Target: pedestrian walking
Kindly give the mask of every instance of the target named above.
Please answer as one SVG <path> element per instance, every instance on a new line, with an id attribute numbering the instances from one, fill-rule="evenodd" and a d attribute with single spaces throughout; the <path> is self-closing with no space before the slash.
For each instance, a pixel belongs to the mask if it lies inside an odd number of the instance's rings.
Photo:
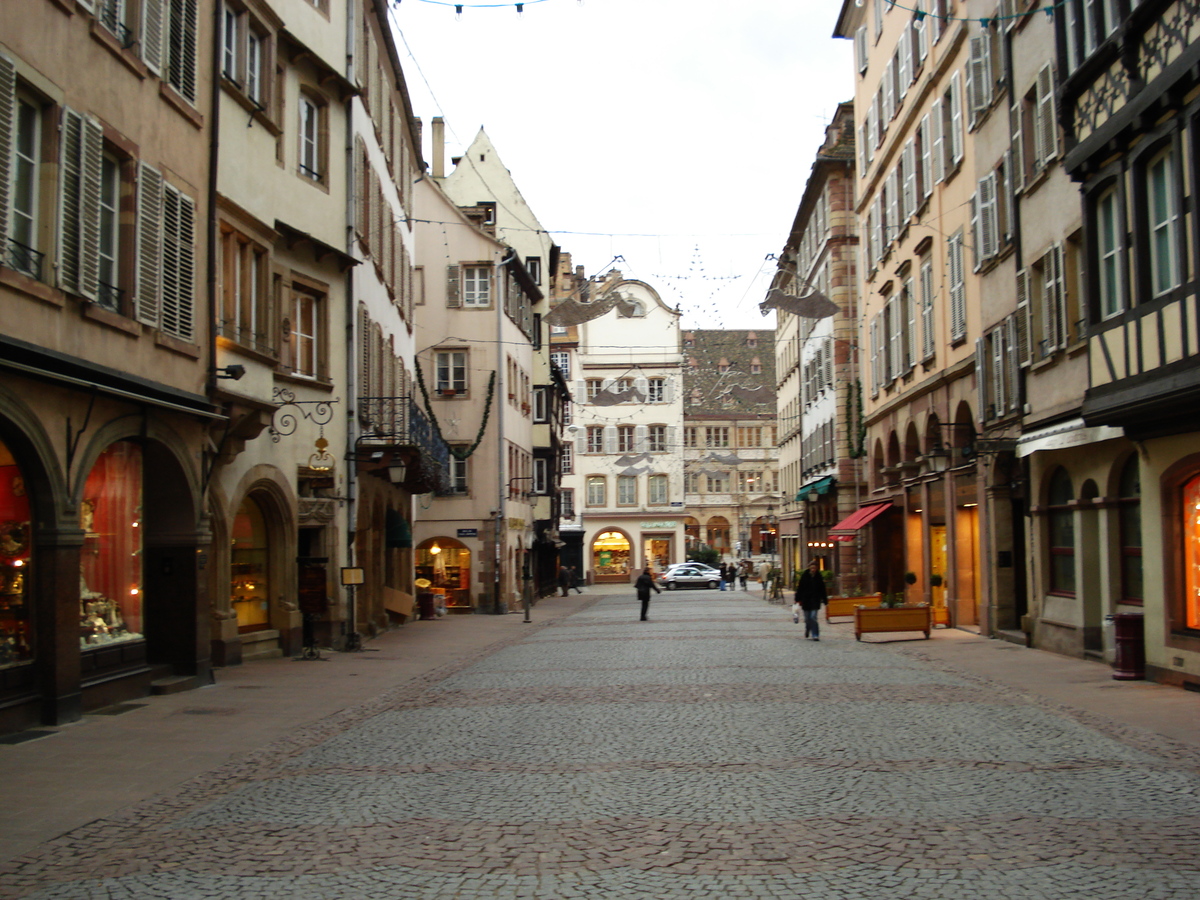
<path id="1" fill-rule="evenodd" d="M 727 583 L 729 579 L 727 567 L 725 563 L 721 562 L 719 566 L 720 580 L 720 591 L 727 591 Z"/>
<path id="2" fill-rule="evenodd" d="M 821 573 L 818 561 L 814 558 L 798 581 L 795 598 L 803 613 L 805 625 L 805 637 L 819 642 L 819 612 L 823 604 L 827 603 L 827 594 L 824 580 Z"/>
<path id="3" fill-rule="evenodd" d="M 759 579 L 764 592 L 768 590 L 768 584 L 771 567 L 768 562 L 765 561 L 761 563 L 759 570 Z"/>
<path id="4" fill-rule="evenodd" d="M 751 566 L 750 560 L 743 560 L 739 566 L 738 577 L 740 582 L 740 586 L 743 591 L 747 591 L 747 583 Z"/>
<path id="5" fill-rule="evenodd" d="M 582 594 L 582 590 L 579 586 L 579 578 L 577 570 L 575 567 L 570 567 L 570 578 L 569 585 L 575 589 L 577 593 Z"/>
<path id="6" fill-rule="evenodd" d="M 569 595 L 569 589 L 572 582 L 572 576 L 573 570 L 569 568 L 565 564 L 560 566 L 558 573 L 558 584 L 562 592 L 561 596 L 565 597 Z"/>
<path id="7" fill-rule="evenodd" d="M 650 591 L 660 592 L 659 588 L 655 585 L 652 577 L 650 568 L 646 567 L 636 580 L 635 585 L 637 596 L 641 603 L 641 621 L 647 621 L 648 610 L 650 601 Z"/>

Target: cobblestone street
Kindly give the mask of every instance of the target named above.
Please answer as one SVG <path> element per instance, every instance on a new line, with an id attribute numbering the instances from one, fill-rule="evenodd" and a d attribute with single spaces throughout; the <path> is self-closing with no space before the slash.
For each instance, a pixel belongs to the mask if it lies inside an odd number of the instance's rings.
<path id="1" fill-rule="evenodd" d="M 856 641 L 847 625 L 825 626 L 819 643 L 805 641 L 787 611 L 754 593 L 676 592 L 653 597 L 649 622 L 639 622 L 632 591 L 587 597 L 571 615 L 505 632 L 510 636 L 179 785 L 45 843 L 0 868 L 0 896 L 100 900 L 423 898 L 820 898 L 824 900 L 1062 900 L 1179 900 L 1200 897 L 1200 752 L 1198 748 L 957 669 L 927 652 L 934 640 Z"/>

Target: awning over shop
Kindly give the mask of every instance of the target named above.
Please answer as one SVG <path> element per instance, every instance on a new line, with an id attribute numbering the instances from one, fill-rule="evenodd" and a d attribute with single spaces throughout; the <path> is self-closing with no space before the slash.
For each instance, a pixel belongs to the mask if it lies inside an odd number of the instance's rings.
<path id="1" fill-rule="evenodd" d="M 821 495 L 826 495 L 836 482 L 834 476 L 826 476 L 800 488 L 797 493 L 795 499 L 796 502 L 802 502 L 806 500 L 809 494 L 814 493 Z"/>
<path id="2" fill-rule="evenodd" d="M 1125 432 L 1122 428 L 1109 426 L 1087 427 L 1081 417 L 1027 432 L 1017 440 L 1016 453 L 1017 458 L 1023 458 L 1040 451 L 1066 449 L 1102 441 L 1123 437 Z"/>
<path id="3" fill-rule="evenodd" d="M 829 539 L 835 541 L 851 541 L 857 531 L 893 506 L 893 502 L 889 501 L 872 504 L 861 508 L 832 527 L 828 533 Z"/>

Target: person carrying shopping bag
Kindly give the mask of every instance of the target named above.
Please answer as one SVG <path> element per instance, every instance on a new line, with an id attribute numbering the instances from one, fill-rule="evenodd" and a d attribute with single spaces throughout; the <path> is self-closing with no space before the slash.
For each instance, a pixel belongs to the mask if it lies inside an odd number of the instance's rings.
<path id="1" fill-rule="evenodd" d="M 813 559 L 806 570 L 799 578 L 795 595 L 795 601 L 799 606 L 805 620 L 805 639 L 810 638 L 815 641 L 819 641 L 819 610 L 828 601 L 825 583 L 817 560 Z"/>

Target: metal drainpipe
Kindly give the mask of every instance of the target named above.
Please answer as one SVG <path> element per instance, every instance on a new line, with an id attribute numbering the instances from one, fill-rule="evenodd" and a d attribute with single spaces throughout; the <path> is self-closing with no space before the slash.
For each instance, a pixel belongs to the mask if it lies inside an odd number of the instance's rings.
<path id="1" fill-rule="evenodd" d="M 210 133 L 209 162 L 209 174 L 207 190 L 208 245 L 206 259 L 206 282 L 209 304 L 209 323 L 207 392 L 210 397 L 217 387 L 217 367 L 216 338 L 219 327 L 219 302 L 217 286 L 218 263 L 216 255 L 219 251 L 217 209 L 220 120 L 221 77 L 222 19 L 223 5 L 217 2 L 214 6 L 214 37 L 212 51 L 212 74 L 211 87 L 212 93 L 209 119 Z"/>
<path id="2" fill-rule="evenodd" d="M 498 405 L 497 442 L 498 491 L 497 514 L 495 525 L 495 561 L 494 614 L 507 613 L 507 604 L 502 605 L 503 568 L 503 525 L 506 519 L 507 490 L 504 445 L 504 418 L 503 405 L 505 398 L 505 369 L 503 357 L 503 322 L 504 288 L 507 282 L 502 276 L 504 261 L 497 270 L 496 312 L 497 316 L 496 329 L 496 401 Z"/>
<path id="3" fill-rule="evenodd" d="M 347 338 L 346 371 L 347 400 L 346 493 L 346 566 L 356 565 L 357 464 L 354 451 L 357 445 L 356 370 L 359 357 L 356 328 L 357 321 L 354 288 L 354 266 L 350 266 L 345 273 L 345 327 Z M 346 253 L 354 257 L 355 204 L 353 95 L 345 101 L 346 118 L 345 167 L 346 193 Z M 357 635 L 357 588 L 343 589 L 346 594 L 346 640 L 349 649 L 358 649 L 361 645 Z M 354 3 L 346 3 L 346 31 L 347 79 L 353 85 L 356 73 L 354 52 L 355 36 Z"/>

